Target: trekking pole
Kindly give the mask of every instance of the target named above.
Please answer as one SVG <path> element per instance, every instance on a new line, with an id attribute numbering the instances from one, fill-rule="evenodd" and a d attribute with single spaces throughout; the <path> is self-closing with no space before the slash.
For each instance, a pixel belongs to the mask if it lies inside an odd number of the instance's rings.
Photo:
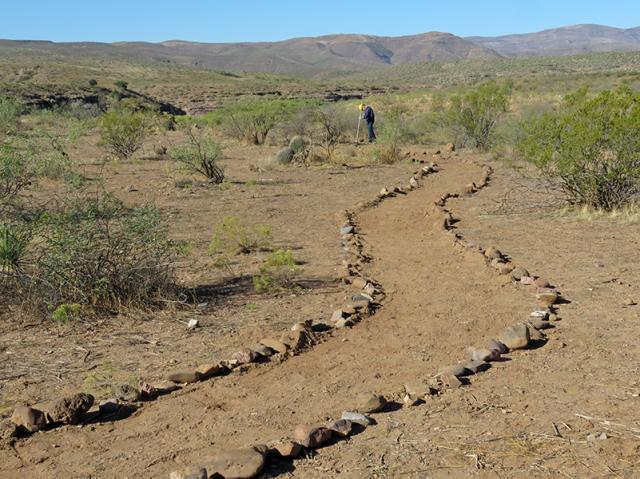
<path id="1" fill-rule="evenodd" d="M 361 123 L 361 119 L 362 119 L 360 114 L 358 114 L 358 119 L 356 137 L 356 145 L 359 144 L 359 132 Z"/>

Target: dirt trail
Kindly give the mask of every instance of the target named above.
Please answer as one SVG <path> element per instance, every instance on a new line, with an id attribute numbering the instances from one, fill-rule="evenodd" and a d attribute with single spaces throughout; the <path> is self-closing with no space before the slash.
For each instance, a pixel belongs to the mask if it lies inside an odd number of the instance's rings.
<path id="1" fill-rule="evenodd" d="M 463 251 L 434 223 L 439 216 L 432 205 L 444 192 L 457 192 L 480 175 L 480 168 L 453 159 L 441 162 L 441 172 L 426 179 L 421 189 L 392 199 L 360 215 L 360 227 L 374 261 L 367 273 L 382 283 L 388 296 L 384 308 L 352 329 L 336 331 L 332 339 L 284 363 L 261 365 L 241 375 L 235 374 L 185 388 L 181 391 L 148 404 L 129 418 L 117 422 L 62 428 L 37 434 L 16 444 L 15 450 L 0 450 L 0 477 L 74 478 L 79 477 L 167 477 L 170 471 L 183 465 L 196 464 L 216 447 L 243 446 L 268 442 L 289 434 L 297 423 L 321 421 L 356 406 L 354 400 L 360 391 L 373 391 L 398 399 L 404 382 L 428 378 L 441 368 L 462 359 L 465 346 L 482 345 L 506 326 L 527 315 L 534 304 L 531 292 L 518 289 L 486 267 L 480 255 Z M 484 404 L 480 396 L 469 399 L 475 392 L 475 384 L 493 384 L 506 368 L 514 384 L 498 383 L 500 391 L 509 391 L 488 408 L 499 418 L 505 415 L 500 402 L 516 393 L 533 356 L 544 353 L 531 350 L 512 355 L 512 361 L 494 364 L 493 369 L 471 380 L 474 386 L 467 391 L 452 391 L 422 407 L 377 415 L 380 424 L 343 443 L 319 451 L 318 457 L 272 466 L 266 473 L 305 477 L 467 477 L 478 470 L 472 460 L 455 466 L 438 464 L 446 458 L 439 445 L 426 438 L 441 424 L 433 415 L 449 407 L 453 418 L 437 433 L 444 442 L 474 433 L 474 412 Z M 387 440 L 394 445 L 386 454 L 395 457 L 391 464 L 368 446 Z M 345 457 L 347 450 L 352 453 L 339 464 L 317 458 Z M 490 427 L 495 418 L 483 415 L 483 426 Z M 480 388 L 480 395 L 497 392 Z M 407 444 L 399 437 L 414 437 Z"/>

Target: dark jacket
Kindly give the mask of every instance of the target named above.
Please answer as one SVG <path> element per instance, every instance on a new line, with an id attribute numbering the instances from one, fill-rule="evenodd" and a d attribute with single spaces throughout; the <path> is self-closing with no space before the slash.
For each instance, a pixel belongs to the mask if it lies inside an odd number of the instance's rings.
<path id="1" fill-rule="evenodd" d="M 375 121 L 375 115 L 373 109 L 369 106 L 367 106 L 364 111 L 363 116 L 364 120 L 368 123 L 374 123 Z"/>

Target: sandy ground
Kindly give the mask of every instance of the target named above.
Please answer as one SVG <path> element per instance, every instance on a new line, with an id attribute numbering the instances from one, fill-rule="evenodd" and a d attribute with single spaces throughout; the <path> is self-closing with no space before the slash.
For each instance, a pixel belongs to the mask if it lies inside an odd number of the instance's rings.
<path id="1" fill-rule="evenodd" d="M 496 172 L 489 187 L 474 196 L 463 196 L 447 204 L 457 219 L 456 228 L 470 240 L 486 246 L 494 244 L 533 273 L 550 279 L 570 302 L 560 307 L 561 320 L 541 346 L 511 354 L 465 386 L 412 408 L 397 408 L 375 415 L 378 424 L 349 439 L 293 462 L 271 463 L 263 477 L 440 478 L 457 477 L 638 477 L 638 421 L 633 407 L 638 400 L 638 308 L 626 305 L 628 297 L 640 297 L 635 279 L 638 225 L 606 221 L 595 223 L 543 213 L 494 215 L 496 204 L 513 185 L 512 175 L 502 165 L 494 165 Z M 479 254 L 460 249 L 435 223 L 440 217 L 432 205 L 445 192 L 457 192 L 480 176 L 480 169 L 455 158 L 440 161 L 441 171 L 427 178 L 419 190 L 389 200 L 359 216 L 359 225 L 374 261 L 365 272 L 381 282 L 388 296 L 382 310 L 351 329 L 336 331 L 331 339 L 283 363 L 259 365 L 246 371 L 192 386 L 148 404 L 126 419 L 39 432 L 0 452 L 0 477 L 167 477 L 171 469 L 197 463 L 217 448 L 265 443 L 289 435 L 297 423 L 324 421 L 357 406 L 357 394 L 371 390 L 398 401 L 405 382 L 426 379 L 462 358 L 465 346 L 481 346 L 505 326 L 524 320 L 536 306 L 532 289 L 516 285 L 487 266 Z M 301 247 L 309 276 L 328 281 L 341 258 L 334 213 L 407 176 L 413 168 L 406 164 L 388 168 L 356 170 L 328 176 L 321 187 L 307 180 L 304 169 L 282 174 L 298 180 L 290 190 L 303 195 L 246 202 L 241 210 L 259 219 L 272 207 L 275 235 Z M 190 336 L 167 320 L 156 327 L 174 340 L 163 339 L 170 354 L 147 345 L 123 345 L 112 353 L 121 362 L 133 348 L 131 369 L 148 367 L 160 377 L 167 370 L 168 356 L 186 364 L 202 362 L 202 353 L 210 357 L 264 334 L 267 328 L 325 316 L 345 297 L 344 287 L 332 283 L 299 298 L 251 299 L 270 312 L 216 335 L 242 306 L 242 294 L 205 318 L 203 336 Z M 204 194 L 188 207 L 201 242 L 206 240 L 208 214 L 221 207 Z M 29 336 L 15 328 L 2 335 L 4 347 L 17 351 L 16 342 Z M 315 215 L 300 214 L 299 201 L 318 205 Z M 134 323 L 148 336 L 155 321 Z M 85 333 L 90 339 L 104 335 L 107 325 Z M 63 376 L 62 383 L 74 385 L 77 373 Z M 45 344 L 38 328 L 29 341 Z M 11 394 L 31 396 L 14 385 Z M 233 208 L 238 199 L 230 197 L 225 207 Z M 39 355 L 46 346 L 29 354 Z"/>

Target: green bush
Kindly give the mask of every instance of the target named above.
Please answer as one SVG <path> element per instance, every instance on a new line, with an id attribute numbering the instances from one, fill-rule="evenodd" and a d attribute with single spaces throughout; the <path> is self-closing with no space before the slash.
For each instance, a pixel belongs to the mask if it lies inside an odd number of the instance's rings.
<path id="1" fill-rule="evenodd" d="M 0 135 L 8 134 L 16 130 L 18 126 L 19 117 L 27 110 L 18 102 L 12 98 L 0 95 Z"/>
<path id="2" fill-rule="evenodd" d="M 114 110 L 104 114 L 99 122 L 101 140 L 101 144 L 106 147 L 107 151 L 120 159 L 128 159 L 137 151 L 141 148 L 143 142 L 149 133 L 149 118 L 147 114 L 141 111 L 135 111 L 123 107 L 119 107 Z"/>
<path id="3" fill-rule="evenodd" d="M 172 147 L 170 151 L 170 157 L 182 165 L 187 171 L 201 174 L 214 183 L 218 184 L 223 182 L 225 177 L 224 171 L 222 167 L 218 165 L 218 161 L 222 155 L 222 151 L 219 145 L 206 133 L 199 133 L 195 128 L 189 128 L 187 132 L 188 141 L 182 144 Z"/>
<path id="4" fill-rule="evenodd" d="M 488 150 L 492 145 L 494 127 L 500 118 L 508 109 L 510 101 L 511 89 L 511 83 L 500 84 L 493 82 L 489 82 L 468 91 L 462 95 L 452 96 L 446 115 L 448 123 L 456 134 L 458 142 L 469 143 L 474 147 L 483 150 Z"/>
<path id="5" fill-rule="evenodd" d="M 26 250 L 30 237 L 27 232 L 14 225 L 0 223 L 0 276 L 5 276 L 18 274 L 22 271 L 23 263 L 25 262 Z"/>
<path id="6" fill-rule="evenodd" d="M 116 308 L 122 305 L 152 304 L 157 298 L 171 294 L 174 283 L 174 247 L 169 240 L 157 209 L 151 206 L 142 206 L 127 210 L 119 200 L 109 194 L 99 194 L 92 197 L 84 195 L 66 201 L 59 210 L 49 214 L 41 220 L 39 235 L 43 238 L 39 241 L 33 275 L 36 279 L 39 298 L 49 304 L 76 303 L 99 308 Z"/>
<path id="7" fill-rule="evenodd" d="M 260 273 L 253 278 L 254 287 L 257 293 L 272 293 L 284 289 L 295 287 L 295 279 L 303 270 L 298 266 L 292 251 L 288 250 L 279 249 L 270 254 L 264 261 L 260 268 Z"/>
<path id="8" fill-rule="evenodd" d="M 224 107 L 205 116 L 205 120 L 212 125 L 220 126 L 225 133 L 230 137 L 245 141 L 250 144 L 260 145 L 264 143 L 270 131 L 278 125 L 288 122 L 307 103 L 299 100 L 263 99 L 264 100 L 243 101 Z"/>
<path id="9" fill-rule="evenodd" d="M 81 305 L 73 303 L 74 304 L 63 303 L 56 308 L 53 312 L 51 316 L 53 321 L 59 324 L 65 324 L 72 320 L 76 320 L 79 319 L 81 311 Z"/>
<path id="10" fill-rule="evenodd" d="M 272 239 L 270 227 L 265 225 L 249 225 L 243 224 L 239 218 L 235 217 L 227 216 L 215 228 L 209 248 L 209 254 L 248 254 L 257 251 L 264 251 L 270 248 Z"/>
<path id="11" fill-rule="evenodd" d="M 518 145 L 518 150 L 523 159 L 536 166 L 544 177 L 560 187 L 570 202 L 606 210 L 618 208 L 637 198 L 640 193 L 640 95 L 624 86 L 614 91 L 604 91 L 588 100 L 584 91 L 568 96 L 559 111 L 542 115 L 523 125 L 524 134 Z"/>

